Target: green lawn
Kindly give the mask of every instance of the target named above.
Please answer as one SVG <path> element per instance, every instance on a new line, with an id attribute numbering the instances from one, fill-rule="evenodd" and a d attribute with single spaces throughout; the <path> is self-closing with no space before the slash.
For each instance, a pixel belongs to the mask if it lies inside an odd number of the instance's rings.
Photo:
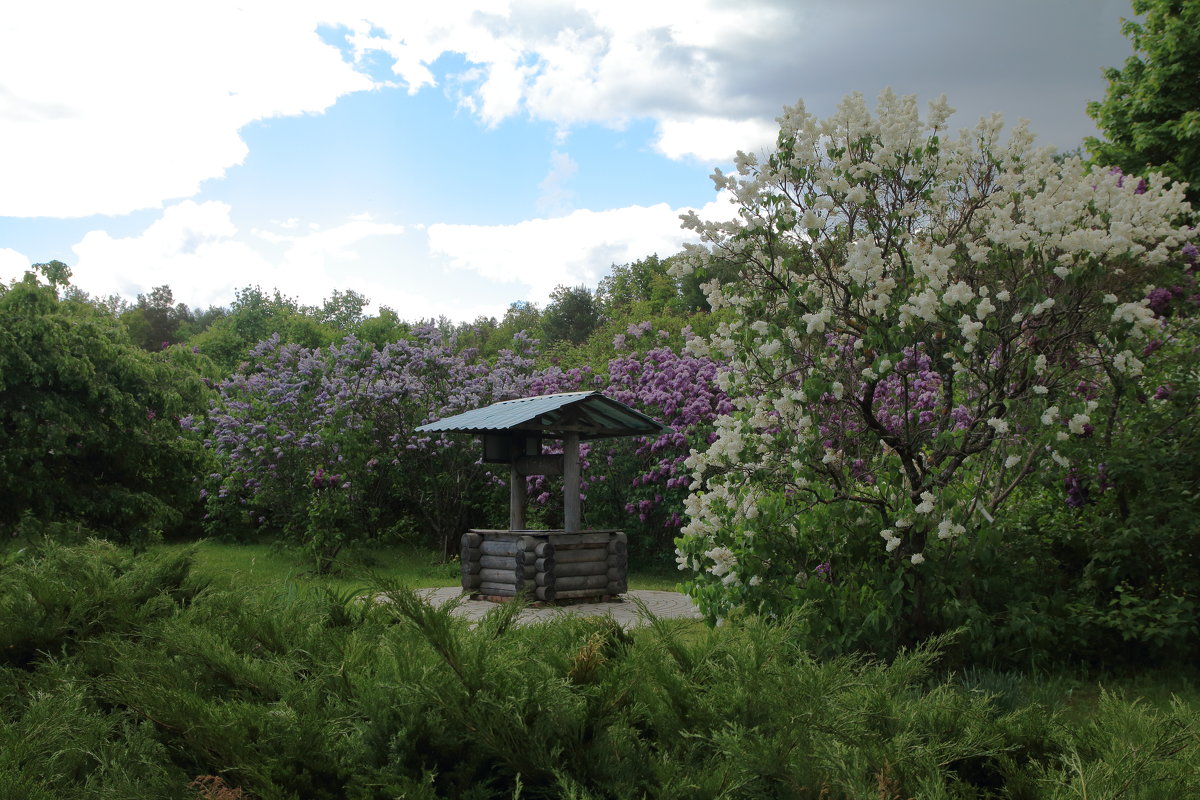
<path id="1" fill-rule="evenodd" d="M 349 590 L 382 580 L 417 588 L 457 586 L 460 578 L 458 562 L 440 563 L 440 555 L 433 551 L 409 546 L 396 546 L 357 550 L 343 557 L 333 575 L 324 576 L 314 574 L 311 563 L 296 553 L 273 545 L 253 544 L 229 544 L 206 540 L 197 544 L 196 568 L 202 574 L 219 581 L 242 586 L 284 586 L 290 583 L 327 587 L 338 590 Z M 675 591 L 678 580 L 676 575 L 660 572 L 639 571 L 634 568 L 630 570 L 629 583 L 631 589 Z M 180 548 L 190 546 L 186 544 L 168 544 L 164 548 Z"/>

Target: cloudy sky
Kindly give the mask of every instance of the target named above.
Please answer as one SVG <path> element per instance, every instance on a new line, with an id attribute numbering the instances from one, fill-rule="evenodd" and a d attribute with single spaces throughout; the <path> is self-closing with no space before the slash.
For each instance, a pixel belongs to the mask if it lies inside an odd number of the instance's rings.
<path id="1" fill-rule="evenodd" d="M 73 267 L 75 284 L 94 294 L 133 297 L 165 282 L 190 306 L 228 305 L 236 288 L 257 284 L 315 304 L 335 289 L 355 289 L 406 318 L 500 316 L 513 300 L 544 301 L 556 284 L 595 286 L 612 264 L 676 252 L 685 240 L 677 215 L 689 207 L 727 214 L 707 176 L 738 151 L 769 147 L 781 108 L 802 97 L 811 111 L 825 117 L 849 91 L 874 97 L 885 85 L 925 101 L 945 92 L 963 128 L 990 110 L 1030 121 L 1041 142 L 1068 149 L 1095 132 L 1084 105 L 1104 95 L 1103 67 L 1120 65 L 1131 52 L 1119 19 L 1130 14 L 1126 0 L 520 0 L 460 3 L 453 0 L 251 0 L 64 2 L 11 3 L 0 17 L 0 280 L 19 276 L 30 263 L 59 259 Z"/>

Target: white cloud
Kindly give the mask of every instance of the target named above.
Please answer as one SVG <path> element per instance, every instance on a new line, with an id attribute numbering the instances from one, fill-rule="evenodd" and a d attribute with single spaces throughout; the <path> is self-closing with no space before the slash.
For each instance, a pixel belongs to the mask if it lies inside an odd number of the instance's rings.
<path id="1" fill-rule="evenodd" d="M 659 137 L 654 147 L 672 160 L 691 156 L 704 162 L 724 161 L 739 150 L 751 153 L 773 150 L 779 126 L 775 121 L 757 119 L 735 120 L 701 116 L 683 119 L 671 118 L 663 119 L 659 124 Z"/>
<path id="2" fill-rule="evenodd" d="M 31 265 L 30 259 L 23 254 L 10 248 L 0 248 L 0 283 L 7 283 L 13 280 L 22 278 Z"/>
<path id="3" fill-rule="evenodd" d="M 1124 0 L 1017 0 L 991 4 L 869 0 L 838 4 L 773 0 L 733 3 L 722 0 L 490 0 L 439 3 L 386 0 L 212 0 L 203 3 L 126 0 L 114 2 L 10 2 L 0 32 L 0 216 L 74 217 L 123 213 L 190 196 L 247 156 L 239 130 L 257 119 L 322 112 L 346 94 L 376 87 L 366 64 L 381 52 L 392 60 L 395 79 L 412 93 L 440 85 L 486 126 L 523 114 L 566 130 L 586 123 L 613 126 L 649 119 L 657 123 L 656 149 L 667 157 L 727 161 L 736 149 L 758 148 L 782 106 L 804 95 L 815 112 L 825 115 L 848 90 L 873 95 L 886 84 L 931 98 L 944 90 L 962 110 L 964 124 L 990 109 L 1036 119 L 1036 131 L 1068 146 L 1093 130 L 1082 111 L 1089 92 L 1103 93 L 1102 66 L 1120 63 L 1129 50 L 1116 25 Z M 340 26 L 357 61 L 349 63 L 317 33 L 321 25 Z M 461 56 L 466 65 L 446 75 L 446 54 Z"/>
<path id="4" fill-rule="evenodd" d="M 453 267 L 474 272 L 486 280 L 528 286 L 523 298 L 543 304 L 557 285 L 596 285 L 613 264 L 629 263 L 655 253 L 665 256 L 677 253 L 685 242 L 695 240 L 690 231 L 681 230 L 679 216 L 683 212 L 664 203 L 648 207 L 636 206 L 603 211 L 578 210 L 559 218 L 527 220 L 513 225 L 492 226 L 436 224 L 428 228 L 430 253 L 445 256 Z M 729 219 L 733 212 L 727 197 L 721 196 L 698 211 L 703 219 Z"/>
<path id="5" fill-rule="evenodd" d="M 130 298 L 164 284 L 170 285 L 177 300 L 193 305 L 228 304 L 236 289 L 255 283 L 273 284 L 267 277 L 274 269 L 259 252 L 235 238 L 237 230 L 230 217 L 230 207 L 224 203 L 212 201 L 199 204 L 189 200 L 169 207 L 137 237 L 114 238 L 102 230 L 91 230 L 73 247 L 77 260 L 73 270 L 73 283 L 91 294 L 106 296 L 114 292 Z"/>
<path id="6" fill-rule="evenodd" d="M 213 201 L 198 204 L 189 200 L 166 208 L 161 217 L 136 236 L 115 239 L 101 229 L 88 232 L 74 248 L 77 258 L 72 282 L 90 293 L 103 296 L 116 292 L 130 299 L 164 283 L 170 285 L 177 300 L 193 306 L 228 305 L 237 289 L 252 285 L 274 288 L 307 304 L 317 304 L 336 289 L 352 288 L 376 299 L 389 289 L 369 274 L 355 272 L 362 269 L 360 249 L 371 238 L 403 236 L 404 226 L 356 218 L 342 224 L 301 233 L 282 233 L 254 230 L 249 237 L 240 236 L 227 204 Z"/>
<path id="7" fill-rule="evenodd" d="M 246 148 L 237 131 L 252 120 L 322 111 L 347 92 L 371 88 L 372 81 L 343 61 L 337 49 L 323 43 L 317 33 L 319 17 L 302 5 L 216 0 L 204 3 L 142 2 L 19 3 L 5 10 L 5 24 L 0 27 L 0 75 L 4 75 L 5 93 L 0 96 L 0 216 L 81 216 L 125 213 L 196 193 L 202 181 L 219 176 L 246 156 Z"/>
<path id="8" fill-rule="evenodd" d="M 444 79 L 462 106 L 490 126 L 521 112 L 564 128 L 591 122 L 618 127 L 635 118 L 675 120 L 672 140 L 657 147 L 672 159 L 690 155 L 729 160 L 737 149 L 758 145 L 758 137 L 748 142 L 729 136 L 747 119 L 747 98 L 742 87 L 728 86 L 723 67 L 730 61 L 786 59 L 787 23 L 797 15 L 789 5 L 734 6 L 714 0 L 661 0 L 651 3 L 629 0 L 580 0 L 576 2 L 515 1 L 472 5 L 399 3 L 364 4 L 358 7 L 375 28 L 375 36 L 358 32 L 350 39 L 362 54 L 377 49 L 395 59 L 394 71 L 413 90 L 436 82 L 426 67 L 446 52 L 461 53 L 472 67 Z M 681 145 L 679 124 L 703 144 L 691 149 Z M 794 97 L 770 100 L 765 115 L 777 114 L 781 105 Z M 762 105 L 751 126 L 756 134 L 764 116 Z"/>

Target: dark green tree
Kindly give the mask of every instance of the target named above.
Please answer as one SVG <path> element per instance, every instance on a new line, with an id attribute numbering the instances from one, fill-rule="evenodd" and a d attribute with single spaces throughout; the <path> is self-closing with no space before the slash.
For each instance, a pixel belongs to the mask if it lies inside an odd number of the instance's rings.
<path id="1" fill-rule="evenodd" d="M 559 285 L 551 294 L 551 301 L 547 306 L 541 320 L 541 329 L 546 345 L 563 342 L 573 345 L 583 344 L 601 322 L 600 310 L 595 296 L 587 286 L 566 287 Z"/>
<path id="2" fill-rule="evenodd" d="M 1131 39 L 1135 53 L 1126 62 L 1123 69 L 1109 68 L 1104 73 L 1110 84 L 1103 102 L 1089 102 L 1087 111 L 1104 133 L 1105 140 L 1089 137 L 1086 142 L 1094 163 L 1116 166 L 1133 175 L 1152 169 L 1189 184 L 1188 198 L 1194 205 L 1200 198 L 1200 3 L 1195 0 L 1132 0 L 1133 13 L 1144 16 L 1144 21 L 1123 19 L 1123 32 Z"/>
<path id="3" fill-rule="evenodd" d="M 182 437 L 177 417 L 205 409 L 210 395 L 201 376 L 202 359 L 181 347 L 153 356 L 135 345 L 118 319 L 90 303 L 59 299 L 55 285 L 41 284 L 32 272 L 0 294 L 0 498 L 0 529 L 12 529 L 23 520 L 78 523 L 98 533 L 124 539 L 180 528 L 198 497 L 193 477 L 203 471 L 204 453 L 197 440 Z"/>
<path id="4" fill-rule="evenodd" d="M 139 294 L 135 305 L 120 316 L 134 342 L 145 350 L 154 352 L 184 340 L 183 326 L 194 322 L 194 316 L 185 303 L 175 304 L 172 289 L 167 285 L 156 287 L 147 295 Z"/>

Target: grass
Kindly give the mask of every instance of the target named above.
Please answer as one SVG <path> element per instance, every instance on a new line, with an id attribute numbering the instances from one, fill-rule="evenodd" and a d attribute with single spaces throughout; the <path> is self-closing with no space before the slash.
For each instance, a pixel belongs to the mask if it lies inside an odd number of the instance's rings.
<path id="1" fill-rule="evenodd" d="M 333 574 L 322 576 L 314 574 L 311 563 L 296 553 L 273 545 L 259 544 L 230 544 L 205 539 L 197 545 L 196 569 L 198 573 L 231 586 L 267 587 L 294 583 L 347 591 L 381 579 L 415 588 L 430 588 L 458 585 L 460 576 L 458 562 L 441 563 L 440 556 L 435 551 L 409 546 L 381 547 L 351 551 L 340 558 Z M 630 589 L 676 591 L 677 576 L 666 572 L 630 570 L 629 582 Z M 187 544 L 166 544 L 163 548 L 183 548 Z"/>
<path id="2" fill-rule="evenodd" d="M 417 589 L 459 585 L 458 561 L 442 563 L 436 551 L 410 546 L 395 546 L 353 550 L 343 557 L 333 575 L 320 576 L 313 573 L 311 564 L 296 553 L 274 545 L 254 544 L 230 544 L 208 540 L 198 543 L 195 571 L 225 585 L 271 589 L 294 585 L 345 592 L 355 590 L 381 579 Z M 1001 704 L 1014 709 L 1032 703 L 1062 710 L 1065 721 L 1083 724 L 1094 714 L 1103 690 L 1138 700 L 1157 710 L 1166 711 L 1176 697 L 1194 710 L 1200 711 L 1200 670 L 1185 672 L 1177 670 L 1102 676 L 1055 672 L 1047 674 L 1029 674 L 974 668 L 955 676 L 966 688 L 997 697 Z M 630 589 L 676 591 L 678 576 L 661 570 L 630 571 Z M 170 544 L 164 548 L 183 548 L 185 544 Z"/>

